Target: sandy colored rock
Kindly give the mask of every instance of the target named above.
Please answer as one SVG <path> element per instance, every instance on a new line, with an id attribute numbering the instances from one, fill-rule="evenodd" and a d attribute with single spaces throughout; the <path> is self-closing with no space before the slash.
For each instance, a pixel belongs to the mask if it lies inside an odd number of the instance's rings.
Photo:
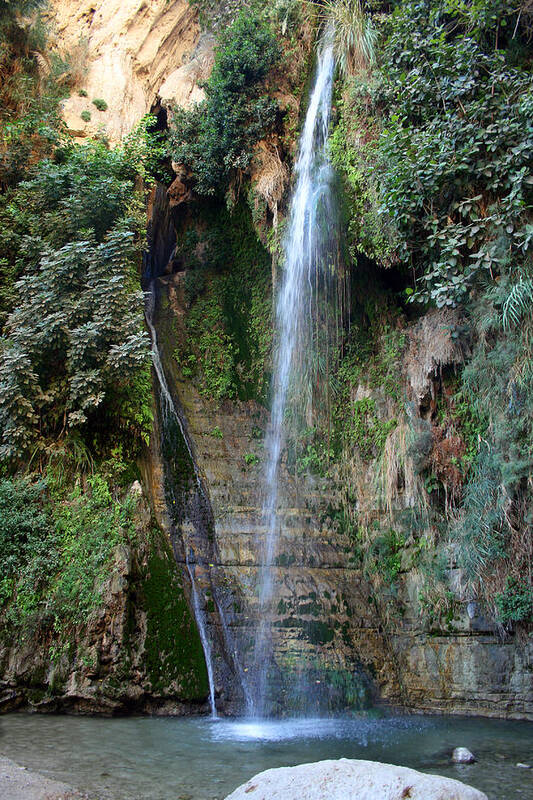
<path id="1" fill-rule="evenodd" d="M 292 767 L 267 770 L 257 775 L 230 794 L 225 800 L 401 800 L 406 797 L 415 800 L 488 800 L 485 794 L 456 780 L 422 773 L 412 769 L 363 760 L 340 759 L 324 761 Z"/>
<path id="2" fill-rule="evenodd" d="M 56 46 L 63 54 L 76 53 L 76 71 L 80 77 L 70 96 L 63 104 L 63 115 L 68 126 L 76 136 L 92 136 L 101 129 L 112 142 L 120 140 L 157 102 L 161 88 L 166 102 L 186 106 L 202 99 L 203 93 L 196 84 L 207 77 L 211 67 L 213 43 L 209 37 L 200 37 L 196 9 L 184 0 L 107 0 L 52 0 L 50 11 L 51 26 L 55 31 Z M 102 99 L 108 104 L 105 111 L 98 110 L 93 103 L 93 99 Z M 86 123 L 80 118 L 83 111 L 90 111 L 91 119 Z M 79 89 L 86 91 L 87 96 L 78 96 Z"/>

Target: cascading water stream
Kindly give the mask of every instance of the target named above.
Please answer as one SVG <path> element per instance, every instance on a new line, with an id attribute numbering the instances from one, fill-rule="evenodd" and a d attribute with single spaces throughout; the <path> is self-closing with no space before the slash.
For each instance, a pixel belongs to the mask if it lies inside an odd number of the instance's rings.
<path id="1" fill-rule="evenodd" d="M 195 480 L 199 490 L 203 495 L 203 489 L 195 461 L 181 417 L 177 411 L 171 394 L 169 390 L 161 361 L 157 340 L 157 335 L 153 320 L 155 292 L 152 285 L 151 290 L 147 295 L 145 314 L 146 320 L 151 336 L 151 351 L 152 361 L 159 385 L 161 401 L 160 406 L 164 426 L 169 417 L 173 418 L 178 426 L 186 446 L 194 470 Z M 191 586 L 191 596 L 193 612 L 197 626 L 205 659 L 208 678 L 209 692 L 209 701 L 212 719 L 217 717 L 213 666 L 211 648 L 207 634 L 207 623 L 205 611 L 201 607 L 195 573 L 194 564 L 191 560 L 192 548 L 188 547 L 188 542 L 184 540 L 185 563 Z"/>
<path id="2" fill-rule="evenodd" d="M 296 182 L 291 200 L 288 233 L 284 243 L 284 277 L 277 301 L 272 413 L 265 443 L 267 456 L 266 479 L 266 496 L 262 511 L 265 527 L 259 589 L 259 621 L 255 644 L 252 672 L 251 701 L 246 709 L 251 716 L 260 717 L 265 713 L 268 671 L 272 653 L 270 608 L 273 598 L 273 568 L 278 538 L 278 488 L 280 459 L 285 439 L 284 418 L 296 355 L 310 347 L 311 314 L 313 299 L 313 285 L 316 272 L 324 262 L 324 253 L 330 239 L 328 214 L 332 190 L 333 170 L 328 154 L 328 135 L 334 70 L 333 31 L 327 28 L 320 42 L 316 74 L 299 146 L 299 154 L 295 167 Z"/>

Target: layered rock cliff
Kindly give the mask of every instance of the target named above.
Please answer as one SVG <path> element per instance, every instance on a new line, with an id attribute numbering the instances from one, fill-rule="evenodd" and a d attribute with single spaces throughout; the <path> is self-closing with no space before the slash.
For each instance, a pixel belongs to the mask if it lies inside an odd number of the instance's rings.
<path id="1" fill-rule="evenodd" d="M 347 708 L 383 701 L 421 711 L 530 718 L 533 713 L 531 675 L 533 652 L 530 638 L 502 632 L 464 588 L 462 574 L 451 559 L 444 568 L 451 590 L 445 612 L 431 615 L 424 604 L 427 582 L 421 552 L 420 538 L 434 536 L 429 518 L 411 519 L 421 492 L 412 462 L 428 455 L 436 435 L 431 418 L 443 371 L 462 359 L 461 343 L 452 338 L 453 322 L 448 312 L 432 312 L 401 330 L 401 345 L 389 368 L 417 443 L 399 468 L 401 426 L 395 422 L 390 428 L 388 466 L 380 464 L 390 483 L 377 493 L 374 474 L 376 460 L 363 464 L 354 448 L 351 462 L 346 460 L 322 477 L 297 467 L 285 454 L 282 465 L 279 548 L 274 580 L 278 611 L 273 621 L 276 663 L 273 682 L 285 708 Z M 211 564 L 211 579 L 228 590 L 230 624 L 244 669 L 253 646 L 257 613 L 255 589 L 260 568 L 260 542 L 263 535 L 264 458 L 263 441 L 269 413 L 256 399 L 216 402 L 207 397 L 200 370 L 194 377 L 181 356 L 188 317 L 194 308 L 184 291 L 192 275 L 175 256 L 183 233 L 184 207 L 169 209 L 161 190 L 154 211 L 164 223 L 152 246 L 164 256 L 158 268 L 159 315 L 158 320 L 165 369 L 184 412 L 199 467 L 209 493 L 219 563 Z M 347 486 L 357 485 L 357 499 L 351 499 L 354 514 L 397 530 L 398 545 L 376 551 L 367 562 L 345 514 Z M 355 397 L 377 409 L 373 426 L 399 413 L 398 404 L 386 391 L 390 376 L 371 377 L 376 364 L 369 358 L 367 375 L 363 366 Z M 214 641 L 224 641 L 216 611 L 210 615 Z M 161 484 L 152 479 L 152 492 L 158 508 L 164 509 Z M 229 261 L 227 269 L 238 269 L 238 263 Z M 219 670 L 219 690 L 226 695 Z M 305 699 L 300 695 L 303 684 L 308 688 Z M 374 541 L 366 546 L 373 553 Z"/>
<path id="2" fill-rule="evenodd" d="M 65 711 L 111 715 L 135 711 L 170 714 L 199 713 L 204 712 L 207 689 L 207 677 L 201 645 L 184 592 L 183 579 L 176 567 L 170 546 L 159 529 L 138 482 L 129 491 L 135 503 L 133 535 L 116 546 L 108 571 L 108 577 L 100 593 L 100 601 L 88 618 L 73 628 L 65 639 L 43 615 L 21 631 L 12 628 L 4 615 L 0 651 L 0 710 L 8 711 L 26 707 L 43 712 Z"/>
<path id="3" fill-rule="evenodd" d="M 353 413 L 353 439 L 339 463 L 312 469 L 285 454 L 282 466 L 281 531 L 275 578 L 275 684 L 285 707 L 302 708 L 301 681 L 315 688 L 305 699 L 305 707 L 351 708 L 369 701 L 384 701 L 423 711 L 533 718 L 532 637 L 496 626 L 467 588 L 452 549 L 442 569 L 449 590 L 431 589 L 426 572 L 438 535 L 436 519 L 445 527 L 449 501 L 458 485 L 453 437 L 438 418 L 438 403 L 446 394 L 446 382 L 469 349 L 458 318 L 433 311 L 415 320 L 402 313 L 392 320 L 377 311 L 372 321 L 361 311 L 360 357 L 346 401 Z M 285 199 L 288 168 L 277 154 L 276 173 L 280 177 L 268 213 L 260 187 L 248 205 L 242 202 L 232 217 L 221 203 L 195 200 L 186 180 L 175 182 L 167 203 L 164 187 L 152 198 L 150 268 L 158 294 L 157 326 L 167 379 L 184 416 L 213 522 L 194 545 L 203 550 L 203 568 L 198 576 L 214 652 L 219 703 L 229 710 L 237 709 L 244 695 L 236 661 L 246 670 L 257 618 L 256 578 L 259 567 L 258 542 L 263 532 L 261 513 L 271 319 L 269 315 L 275 260 L 263 245 Z M 4 709 L 29 703 L 38 708 L 112 712 L 134 709 L 188 712 L 202 707 L 207 691 L 204 659 L 184 597 L 190 593 L 183 543 L 172 527 L 165 482 L 160 423 L 156 422 L 149 455 L 141 467 L 160 530 L 152 531 L 149 511 L 140 500 L 137 548 L 118 551 L 100 612 L 79 635 L 74 648 L 50 660 L 49 643 L 33 639 L 2 644 Z M 102 129 L 111 142 L 121 139 L 145 113 L 164 103 L 190 104 L 204 96 L 197 83 L 207 76 L 212 62 L 212 39 L 201 35 L 194 10 L 185 2 L 54 2 L 51 9 L 59 48 L 80 54 L 79 82 L 62 111 L 75 136 L 93 136 Z M 214 226 L 233 230 L 233 242 L 224 241 L 214 265 L 207 260 Z M 421 476 L 430 459 L 447 496 L 435 501 Z M 361 293 L 395 279 L 370 266 Z M 217 311 L 197 300 L 219 292 Z M 222 606 L 235 648 L 231 647 L 221 616 Z M 387 306 L 387 286 L 375 303 Z M 224 359 L 230 350 L 236 366 L 229 369 Z M 224 397 L 229 380 L 233 388 L 231 398 Z M 190 338 L 202 334 L 202 341 L 191 346 Z M 261 187 L 260 168 L 252 181 Z M 169 541 L 180 572 L 174 570 Z"/>

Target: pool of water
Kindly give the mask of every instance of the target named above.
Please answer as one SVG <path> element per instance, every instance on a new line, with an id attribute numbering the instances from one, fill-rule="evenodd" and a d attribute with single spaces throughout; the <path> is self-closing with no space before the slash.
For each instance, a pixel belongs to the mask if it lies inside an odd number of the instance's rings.
<path id="1" fill-rule="evenodd" d="M 30 768 L 109 800 L 219 800 L 253 775 L 265 769 L 339 757 L 370 759 L 406 766 L 459 779 L 485 791 L 491 800 L 531 800 L 533 796 L 533 770 L 516 767 L 517 762 L 533 763 L 533 723 L 449 717 L 389 716 L 362 715 L 349 718 L 269 721 L 237 720 L 212 720 L 205 718 L 157 718 L 137 717 L 106 719 L 86 717 L 10 714 L 0 718 L 0 753 Z M 452 765 L 448 757 L 455 746 L 467 746 L 479 759 L 474 765 Z"/>

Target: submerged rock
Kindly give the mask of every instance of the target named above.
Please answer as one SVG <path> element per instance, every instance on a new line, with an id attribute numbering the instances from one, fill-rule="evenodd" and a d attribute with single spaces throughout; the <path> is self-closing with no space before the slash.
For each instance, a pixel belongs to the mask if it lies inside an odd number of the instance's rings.
<path id="1" fill-rule="evenodd" d="M 454 749 L 452 756 L 452 761 L 455 763 L 472 763 L 476 761 L 475 757 L 471 751 L 464 747 L 458 747 Z"/>
<path id="2" fill-rule="evenodd" d="M 406 797 L 415 800 L 487 800 L 486 795 L 480 791 L 455 780 L 439 776 L 424 774 L 412 769 L 365 760 L 329 760 L 292 767 L 266 770 L 236 789 L 226 800 L 379 800 L 401 800 Z"/>

